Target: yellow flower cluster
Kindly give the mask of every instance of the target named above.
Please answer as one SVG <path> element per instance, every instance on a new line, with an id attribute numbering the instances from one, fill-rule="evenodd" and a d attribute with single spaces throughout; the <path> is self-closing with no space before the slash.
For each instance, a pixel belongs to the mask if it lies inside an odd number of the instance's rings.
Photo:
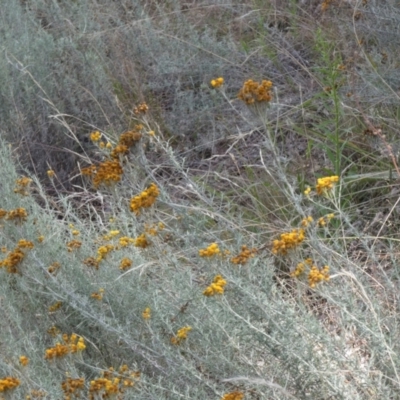
<path id="1" fill-rule="evenodd" d="M 121 260 L 119 269 L 121 270 L 125 270 L 131 267 L 132 266 L 132 262 L 128 257 L 127 259 L 126 257 Z"/>
<path id="2" fill-rule="evenodd" d="M 242 392 L 234 391 L 236 392 L 231 392 L 224 395 L 221 399 L 222 400 L 242 400 L 244 398 L 244 394 Z"/>
<path id="3" fill-rule="evenodd" d="M 98 292 L 94 292 L 91 294 L 91 298 L 93 298 L 97 300 L 102 300 L 104 295 L 105 290 L 102 288 L 100 288 Z"/>
<path id="4" fill-rule="evenodd" d="M 75 395 L 78 399 L 80 397 L 80 393 L 79 393 L 85 386 L 85 379 L 83 378 L 75 378 L 77 379 L 70 378 L 66 378 L 68 379 L 61 383 L 61 387 L 64 393 L 64 400 L 71 400 Z"/>
<path id="5" fill-rule="evenodd" d="M 165 227 L 165 225 L 161 222 L 160 222 L 156 225 L 157 224 L 148 225 L 150 224 L 145 224 L 145 232 L 152 236 L 156 236 L 160 230 L 161 232 Z"/>
<path id="6" fill-rule="evenodd" d="M 112 148 L 112 144 L 109 142 L 103 142 L 103 141 L 99 143 L 99 147 L 103 149 L 105 148 L 110 149 Z"/>
<path id="7" fill-rule="evenodd" d="M 29 249 L 33 249 L 34 248 L 34 244 L 30 241 L 24 239 L 20 239 L 18 242 L 17 246 L 22 249 L 23 248 Z"/>
<path id="8" fill-rule="evenodd" d="M 324 217 L 319 218 L 318 221 L 318 225 L 322 227 L 326 226 L 331 220 L 332 219 L 334 218 L 334 214 L 333 213 L 329 213 L 331 214 L 328 214 Z"/>
<path id="9" fill-rule="evenodd" d="M 16 183 L 17 187 L 14 189 L 14 193 L 17 193 L 22 195 L 25 196 L 29 195 L 29 193 L 28 189 L 29 185 L 32 181 L 32 179 L 26 177 L 22 177 L 18 179 L 17 178 Z"/>
<path id="10" fill-rule="evenodd" d="M 59 358 L 71 353 L 76 353 L 85 350 L 86 346 L 83 338 L 75 334 L 71 334 L 69 338 L 67 334 L 63 334 L 62 338 L 63 340 L 63 344 L 57 342 L 55 346 L 45 350 L 45 359 L 50 360 L 57 358 Z"/>
<path id="11" fill-rule="evenodd" d="M 14 377 L 8 376 L 0 380 L 0 392 L 4 392 L 8 390 L 13 389 L 16 387 L 20 385 L 20 380 Z"/>
<path id="12" fill-rule="evenodd" d="M 118 159 L 120 155 L 121 156 L 127 155 L 129 152 L 129 148 L 125 145 L 119 144 L 112 150 L 111 154 L 110 154 L 113 159 Z"/>
<path id="13" fill-rule="evenodd" d="M 79 392 L 84 389 L 85 378 L 78 378 L 74 379 L 68 377 L 66 380 L 61 383 L 61 386 L 64 393 L 64 400 L 71 400 L 75 395 L 78 399 L 80 397 L 80 393 Z"/>
<path id="14" fill-rule="evenodd" d="M 298 263 L 294 271 L 291 272 L 290 276 L 293 277 L 298 277 L 304 273 L 305 269 L 305 264 L 303 263 Z"/>
<path id="15" fill-rule="evenodd" d="M 6 267 L 8 273 L 18 273 L 17 266 L 20 262 L 21 263 L 25 256 L 21 249 L 17 248 L 16 248 L 8 254 L 6 258 L 2 261 L 0 261 L 0 267 Z"/>
<path id="16" fill-rule="evenodd" d="M 100 141 L 102 135 L 101 134 L 99 131 L 94 131 L 90 133 L 90 139 L 92 142 L 96 142 Z"/>
<path id="17" fill-rule="evenodd" d="M 123 365 L 119 368 L 119 372 L 115 372 L 113 368 L 109 368 L 109 370 L 103 373 L 102 377 L 95 379 L 90 382 L 89 393 L 88 399 L 93 400 L 101 398 L 113 398 L 118 394 L 122 394 L 125 388 L 132 387 L 135 385 L 135 380 L 140 377 L 140 372 L 136 372 L 130 371 L 127 365 Z"/>
<path id="18" fill-rule="evenodd" d="M 107 245 L 101 246 L 97 249 L 98 256 L 96 260 L 98 262 L 99 262 L 104 259 L 107 255 L 109 253 L 114 250 L 115 250 L 115 246 L 110 244 L 105 244 Z"/>
<path id="19" fill-rule="evenodd" d="M 144 233 L 135 239 L 134 240 L 134 246 L 136 247 L 145 248 L 149 246 L 150 244 L 150 243 L 147 239 L 146 235 Z"/>
<path id="20" fill-rule="evenodd" d="M 67 246 L 68 252 L 72 252 L 73 250 L 78 249 L 81 247 L 82 244 L 83 243 L 77 240 L 73 240 L 68 243 L 67 242 Z"/>
<path id="21" fill-rule="evenodd" d="M 96 259 L 92 257 L 88 257 L 83 261 L 83 265 L 84 264 L 89 267 L 94 267 L 97 271 L 99 268 L 99 261 Z"/>
<path id="22" fill-rule="evenodd" d="M 135 244 L 135 239 L 124 236 L 124 237 L 119 238 L 119 243 L 121 247 L 126 247 L 130 244 Z"/>
<path id="23" fill-rule="evenodd" d="M 210 83 L 213 88 L 217 88 L 221 87 L 224 83 L 224 78 L 222 77 L 218 77 L 218 78 L 211 80 L 211 82 Z"/>
<path id="24" fill-rule="evenodd" d="M 199 250 L 199 256 L 204 257 L 212 257 L 212 256 L 220 254 L 220 250 L 217 243 L 211 243 L 207 248 Z"/>
<path id="25" fill-rule="evenodd" d="M 19 272 L 17 268 L 18 264 L 20 264 L 25 257 L 25 253 L 21 249 L 31 249 L 34 247 L 33 243 L 22 238 L 18 243 L 17 247 L 15 249 L 8 253 L 7 257 L 4 260 L 0 261 L 0 267 L 6 267 L 8 273 L 17 273 Z"/>
<path id="26" fill-rule="evenodd" d="M 244 102 L 249 105 L 253 104 L 256 102 L 269 102 L 272 100 L 272 96 L 271 89 L 273 85 L 271 81 L 264 80 L 260 83 L 256 82 L 249 78 L 244 84 L 237 97 Z"/>
<path id="27" fill-rule="evenodd" d="M 120 231 L 118 230 L 111 230 L 108 234 L 103 236 L 102 239 L 106 241 L 112 240 L 112 239 L 120 234 Z"/>
<path id="28" fill-rule="evenodd" d="M 224 288 L 227 282 L 226 281 L 221 275 L 216 275 L 212 283 L 204 290 L 203 295 L 208 296 L 213 296 L 217 294 L 223 294 L 224 292 Z"/>
<path id="29" fill-rule="evenodd" d="M 23 366 L 27 366 L 29 362 L 29 358 L 25 356 L 20 356 L 19 359 L 20 364 Z"/>
<path id="30" fill-rule="evenodd" d="M 142 135 L 140 131 L 143 129 L 143 125 L 137 125 L 134 130 L 128 131 L 120 135 L 119 141 L 115 148 L 112 151 L 110 155 L 112 159 L 119 159 L 119 155 L 123 156 L 128 154 L 131 147 L 137 142 L 141 139 Z"/>
<path id="31" fill-rule="evenodd" d="M 90 386 L 89 390 L 90 392 L 89 399 L 94 399 L 101 394 L 103 395 L 99 398 L 106 398 L 110 396 L 118 394 L 119 388 L 120 378 L 116 377 L 112 379 L 102 378 L 98 378 L 90 382 Z"/>
<path id="32" fill-rule="evenodd" d="M 147 309 L 146 307 L 142 313 L 142 315 L 143 319 L 147 320 L 151 318 L 151 310 L 148 306 Z"/>
<path id="33" fill-rule="evenodd" d="M 55 274 L 58 271 L 61 266 L 59 262 L 54 262 L 48 267 L 47 271 L 51 274 Z"/>
<path id="34" fill-rule="evenodd" d="M 335 183 L 339 182 L 339 177 L 335 175 L 336 176 L 332 176 L 320 178 L 317 181 L 316 191 L 318 195 L 322 195 L 322 194 L 326 193 L 327 190 L 332 190 Z"/>
<path id="35" fill-rule="evenodd" d="M 231 262 L 235 264 L 246 264 L 250 258 L 253 258 L 257 251 L 257 249 L 250 249 L 245 245 L 243 245 L 240 253 L 236 256 L 231 258 Z"/>
<path id="36" fill-rule="evenodd" d="M 47 393 L 43 391 L 39 390 L 31 389 L 29 393 L 31 394 L 27 395 L 25 399 L 27 400 L 31 400 L 45 398 L 47 395 Z"/>
<path id="37" fill-rule="evenodd" d="M 8 220 L 13 220 L 18 223 L 18 222 L 21 223 L 25 221 L 28 215 L 25 209 L 26 208 L 16 208 L 16 209 L 8 211 L 4 210 L 5 209 L 0 209 L 0 219 L 5 217 Z"/>
<path id="38" fill-rule="evenodd" d="M 138 195 L 131 199 L 130 204 L 130 210 L 137 215 L 141 214 L 140 213 L 140 208 L 149 208 L 155 203 L 156 199 L 159 195 L 159 189 L 153 182 L 149 187 Z"/>
<path id="39" fill-rule="evenodd" d="M 312 216 L 308 216 L 302 219 L 304 220 L 301 221 L 301 225 L 304 227 L 308 227 L 311 222 L 312 224 L 313 220 Z"/>
<path id="40" fill-rule="evenodd" d="M 171 343 L 175 345 L 179 345 L 183 340 L 187 339 L 188 331 L 189 333 L 192 329 L 192 327 L 188 326 L 184 326 L 186 327 L 183 327 L 178 330 L 176 335 L 171 338 Z"/>
<path id="41" fill-rule="evenodd" d="M 305 237 L 305 231 L 302 229 L 295 229 L 290 232 L 284 233 L 280 235 L 280 239 L 277 239 L 273 241 L 272 253 L 276 255 L 278 254 L 283 255 L 287 255 L 288 251 L 297 247 L 304 241 Z"/>
<path id="42" fill-rule="evenodd" d="M 92 177 L 94 187 L 97 189 L 101 184 L 110 185 L 114 183 L 119 182 L 123 173 L 123 170 L 119 160 L 107 160 L 96 166 L 93 165 L 82 169 L 82 174 L 88 176 Z"/>
<path id="43" fill-rule="evenodd" d="M 320 282 L 329 280 L 329 266 L 325 266 L 324 268 L 320 269 L 316 266 L 311 258 L 307 258 L 305 261 L 298 264 L 293 272 L 290 273 L 291 277 L 298 277 L 304 273 L 306 267 L 310 268 L 308 275 L 308 282 L 310 287 L 313 288 Z"/>
<path id="44" fill-rule="evenodd" d="M 308 277 L 309 287 L 314 288 L 319 282 L 324 281 L 329 281 L 330 277 L 329 276 L 329 266 L 325 266 L 321 269 L 319 269 L 316 265 L 312 265 Z"/>
<path id="45" fill-rule="evenodd" d="M 57 301 L 57 302 L 50 306 L 49 308 L 49 312 L 53 312 L 57 311 L 61 307 L 63 303 L 61 301 Z"/>
<path id="46" fill-rule="evenodd" d="M 131 147 L 140 140 L 142 136 L 141 132 L 143 129 L 143 125 L 139 124 L 135 126 L 133 130 L 125 132 L 126 133 L 121 134 L 119 141 L 120 146 L 121 145 L 126 146 L 129 148 Z"/>
<path id="47" fill-rule="evenodd" d="M 148 110 L 149 109 L 148 105 L 144 102 L 138 105 L 138 106 L 134 108 L 134 114 L 138 115 L 139 114 L 145 114 Z"/>
<path id="48" fill-rule="evenodd" d="M 50 179 L 54 178 L 55 174 L 55 171 L 51 169 L 47 171 L 47 174 Z"/>

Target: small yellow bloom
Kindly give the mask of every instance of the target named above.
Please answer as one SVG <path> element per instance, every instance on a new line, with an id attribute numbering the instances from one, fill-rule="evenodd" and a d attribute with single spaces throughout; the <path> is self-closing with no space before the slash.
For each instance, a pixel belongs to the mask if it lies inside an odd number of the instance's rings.
<path id="1" fill-rule="evenodd" d="M 317 183 L 316 190 L 318 195 L 320 195 L 324 194 L 328 191 L 333 189 L 335 183 L 339 182 L 339 176 L 333 176 L 325 177 L 317 179 Z"/>
<path id="2" fill-rule="evenodd" d="M 328 214 L 327 213 L 326 217 L 328 221 L 329 222 L 331 222 L 329 221 L 335 217 L 336 216 L 332 213 Z"/>
<path id="3" fill-rule="evenodd" d="M 179 345 L 183 340 L 187 339 L 188 331 L 189 333 L 192 329 L 193 328 L 189 326 L 185 326 L 178 330 L 176 335 L 171 338 L 171 343 L 177 345 Z"/>
<path id="4" fill-rule="evenodd" d="M 95 131 L 91 133 L 90 136 L 91 141 L 96 142 L 98 142 L 101 138 L 101 133 L 99 131 Z"/>
<path id="5" fill-rule="evenodd" d="M 106 291 L 102 288 L 100 288 L 98 292 L 95 292 L 91 294 L 91 298 L 93 298 L 97 300 L 101 300 L 103 299 L 104 291 Z"/>
<path id="6" fill-rule="evenodd" d="M 226 281 L 221 275 L 216 275 L 212 283 L 203 291 L 203 295 L 204 295 L 208 297 L 213 296 L 216 294 L 223 294 L 224 292 L 224 288 L 227 282 Z"/>
<path id="7" fill-rule="evenodd" d="M 298 263 L 295 270 L 289 274 L 293 277 L 297 277 L 303 274 L 305 267 L 304 263 Z"/>
<path id="8" fill-rule="evenodd" d="M 207 248 L 199 250 L 199 256 L 204 257 L 211 257 L 215 255 L 220 254 L 220 250 L 217 243 L 211 243 Z"/>
<path id="9" fill-rule="evenodd" d="M 55 174 L 55 172 L 51 169 L 47 171 L 47 174 L 50 179 L 54 178 Z"/>
<path id="10" fill-rule="evenodd" d="M 224 78 L 222 77 L 218 77 L 220 78 L 213 79 L 210 83 L 213 88 L 217 88 L 221 87 L 224 83 Z"/>
<path id="11" fill-rule="evenodd" d="M 86 346 L 83 338 L 81 337 L 80 337 L 77 344 L 77 351 L 82 351 L 86 349 Z"/>
<path id="12" fill-rule="evenodd" d="M 242 392 L 234 391 L 236 392 L 231 392 L 224 395 L 221 399 L 222 400 L 242 400 L 244 398 L 244 394 Z"/>
<path id="13" fill-rule="evenodd" d="M 273 85 L 271 81 L 264 80 L 260 83 L 256 82 L 249 78 L 244 84 L 238 95 L 238 98 L 245 102 L 248 106 L 255 103 L 266 102 L 270 102 L 272 99 L 272 95 L 271 90 Z"/>
<path id="14" fill-rule="evenodd" d="M 321 269 L 319 269 L 316 265 L 312 265 L 308 277 L 309 287 L 314 288 L 319 282 L 324 281 L 329 281 L 330 278 L 329 273 L 329 266 L 325 266 Z"/>
<path id="15" fill-rule="evenodd" d="M 311 191 L 311 187 L 308 186 L 304 191 L 304 195 L 309 196 L 309 195 Z"/>
<path id="16" fill-rule="evenodd" d="M 20 356 L 19 359 L 19 361 L 22 366 L 26 366 L 29 362 L 29 358 L 25 356 Z"/>
<path id="17" fill-rule="evenodd" d="M 48 312 L 54 312 L 58 310 L 63 304 L 61 301 L 57 301 L 57 302 L 50 306 L 48 310 L 50 311 Z"/>
<path id="18" fill-rule="evenodd" d="M 151 318 L 151 311 L 150 307 L 147 307 L 142 313 L 142 315 L 143 319 L 147 320 Z"/>
<path id="19" fill-rule="evenodd" d="M 148 105 L 144 102 L 138 105 L 138 106 L 134 108 L 134 112 L 136 115 L 141 114 L 145 114 L 148 110 L 149 109 Z"/>
<path id="20" fill-rule="evenodd" d="M 297 247 L 304 241 L 305 237 L 305 233 L 304 229 L 295 229 L 290 232 L 283 233 L 280 235 L 280 239 L 273 240 L 272 245 L 272 253 L 276 255 L 280 254 L 281 255 L 287 255 L 288 251 Z"/>
<path id="21" fill-rule="evenodd" d="M 308 216 L 304 218 L 303 219 L 301 223 L 302 226 L 304 227 L 308 227 L 311 222 L 313 222 L 313 218 L 310 216 Z"/>
<path id="22" fill-rule="evenodd" d="M 136 240 L 135 239 L 124 236 L 119 238 L 119 243 L 121 247 L 125 247 L 132 243 L 134 244 Z"/>
<path id="23" fill-rule="evenodd" d="M 8 376 L 0 380 L 0 392 L 4 392 L 8 390 L 13 389 L 16 387 L 20 385 L 20 380 L 11 376 Z"/>
<path id="24" fill-rule="evenodd" d="M 33 249 L 34 248 L 34 244 L 33 243 L 29 241 L 24 239 L 20 239 L 18 243 L 18 247 L 21 248 Z"/>
<path id="25" fill-rule="evenodd" d="M 132 265 L 132 261 L 128 258 L 123 258 L 120 263 L 120 265 L 119 269 L 121 270 L 125 270 L 131 267 Z"/>

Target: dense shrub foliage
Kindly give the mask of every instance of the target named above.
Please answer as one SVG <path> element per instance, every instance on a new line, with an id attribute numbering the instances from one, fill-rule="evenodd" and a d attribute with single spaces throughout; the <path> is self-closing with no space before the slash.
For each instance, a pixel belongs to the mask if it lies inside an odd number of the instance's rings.
<path id="1" fill-rule="evenodd" d="M 0 189 L 0 399 L 215 399 L 223 400 L 278 399 L 387 399 L 399 397 L 400 373 L 398 321 L 399 204 L 397 55 L 399 10 L 389 1 L 200 1 L 196 2 L 143 0 L 12 0 L 3 2 L 0 12 Z"/>

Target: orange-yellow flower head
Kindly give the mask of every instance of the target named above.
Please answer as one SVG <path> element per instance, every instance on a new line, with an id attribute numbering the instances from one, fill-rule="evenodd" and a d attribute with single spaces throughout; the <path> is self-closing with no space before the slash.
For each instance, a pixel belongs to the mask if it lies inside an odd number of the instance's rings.
<path id="1" fill-rule="evenodd" d="M 158 188 L 153 182 L 149 187 L 138 195 L 131 199 L 130 203 L 130 207 L 131 211 L 138 215 L 139 215 L 142 208 L 148 208 L 152 206 L 155 202 L 160 193 Z"/>
<path id="2" fill-rule="evenodd" d="M 188 326 L 184 326 L 186 327 L 183 327 L 178 330 L 176 335 L 171 338 L 171 343 L 177 345 L 178 345 L 183 341 L 187 339 L 188 334 L 192 329 L 192 327 Z"/>
<path id="3" fill-rule="evenodd" d="M 95 131 L 90 134 L 90 140 L 93 142 L 98 142 L 101 138 L 101 133 L 99 131 Z"/>
<path id="4" fill-rule="evenodd" d="M 335 183 L 339 182 L 339 177 L 335 175 L 335 176 L 324 177 L 317 180 L 317 184 L 316 189 L 318 195 L 320 195 L 324 194 L 333 189 Z"/>
<path id="5" fill-rule="evenodd" d="M 203 295 L 208 296 L 208 297 L 213 296 L 217 294 L 223 294 L 224 292 L 224 288 L 227 283 L 225 279 L 220 275 L 216 275 L 212 283 L 203 291 Z"/>
<path id="6" fill-rule="evenodd" d="M 236 392 L 231 392 L 224 395 L 221 399 L 222 400 L 242 400 L 244 398 L 244 394 L 242 392 L 234 391 Z"/>
<path id="7" fill-rule="evenodd" d="M 263 80 L 259 83 L 249 78 L 244 84 L 241 90 L 239 91 L 238 98 L 244 102 L 248 105 L 251 105 L 257 103 L 266 102 L 270 102 L 272 99 L 272 95 L 271 90 L 273 85 L 271 81 L 267 80 Z"/>
<path id="8" fill-rule="evenodd" d="M 305 233 L 304 229 L 295 229 L 290 232 L 280 234 L 280 239 L 273 240 L 272 246 L 272 253 L 276 255 L 287 255 L 288 251 L 297 247 L 304 241 L 305 237 Z"/>
<path id="9" fill-rule="evenodd" d="M 220 250 L 217 243 L 211 243 L 207 248 L 199 250 L 199 256 L 204 257 L 212 257 L 212 256 L 220 254 Z"/>
<path id="10" fill-rule="evenodd" d="M 210 83 L 213 88 L 217 88 L 221 87 L 224 83 L 224 78 L 222 77 L 218 77 L 218 78 L 211 80 Z"/>

